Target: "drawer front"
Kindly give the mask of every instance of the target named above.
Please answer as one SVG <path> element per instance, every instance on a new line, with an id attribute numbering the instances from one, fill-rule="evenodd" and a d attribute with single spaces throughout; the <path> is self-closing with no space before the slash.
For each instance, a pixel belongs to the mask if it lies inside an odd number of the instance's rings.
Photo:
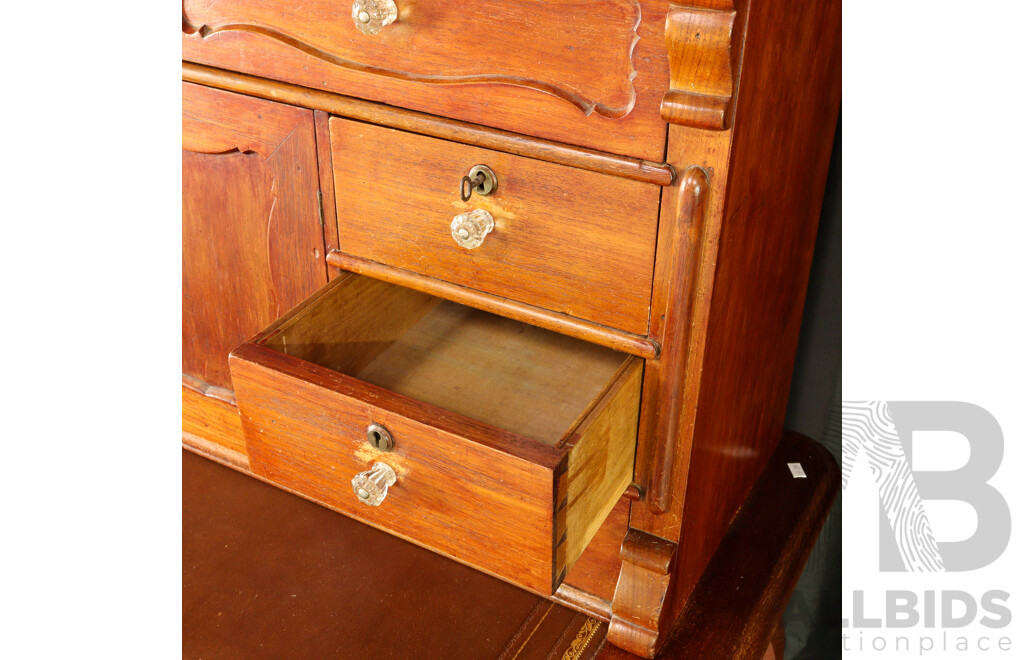
<path id="1" fill-rule="evenodd" d="M 341 251 L 349 254 L 641 335 L 647 333 L 654 262 L 660 187 L 653 185 L 333 117 L 330 126 Z M 493 217 L 494 228 L 475 249 L 462 248 L 452 235 L 451 224 L 455 215 L 483 209 Z M 466 203 L 460 199 L 460 181 L 476 165 L 487 165 L 497 176 L 497 188 L 487 196 L 475 194 Z"/>
<path id="2" fill-rule="evenodd" d="M 358 30 L 352 0 L 312 0 L 299 4 L 278 0 L 186 0 L 183 5 L 183 55 L 185 59 L 520 132 L 656 161 L 663 158 L 665 126 L 660 117 L 660 101 L 670 81 L 664 37 L 667 3 L 632 0 L 593 0 L 584 6 L 573 0 L 542 0 L 514 3 L 395 0 L 396 20 L 370 35 Z M 384 5 L 391 0 L 356 0 L 355 5 Z"/>
<path id="3" fill-rule="evenodd" d="M 232 357 L 232 369 L 252 471 L 272 482 L 367 523 L 545 594 L 554 590 L 556 524 L 554 519 L 556 490 L 565 491 L 565 452 L 543 447 L 529 448 L 533 454 L 521 458 L 476 442 L 466 437 L 475 433 L 471 423 L 417 422 L 415 405 L 372 405 L 379 393 L 342 383 L 325 369 L 321 383 L 294 372 L 285 356 L 239 350 Z M 397 472 L 398 480 L 378 507 L 360 503 L 350 483 L 354 476 L 369 469 L 377 461 L 383 461 Z M 367 442 L 367 427 L 372 424 L 382 424 L 394 436 L 394 450 L 380 453 Z"/>

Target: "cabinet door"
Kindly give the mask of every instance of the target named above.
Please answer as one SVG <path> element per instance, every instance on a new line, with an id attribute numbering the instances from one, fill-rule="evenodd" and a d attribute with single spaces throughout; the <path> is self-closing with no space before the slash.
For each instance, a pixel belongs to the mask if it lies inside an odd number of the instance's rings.
<path id="1" fill-rule="evenodd" d="M 182 240 L 183 273 L 182 294 L 182 367 L 186 401 L 201 402 L 197 395 L 234 403 L 227 358 L 228 353 L 327 282 L 323 229 L 320 222 L 316 144 L 312 111 L 186 83 L 183 87 L 182 171 L 183 205 Z M 207 437 L 222 435 L 223 429 L 208 429 Z M 192 429 L 183 421 L 186 433 Z"/>

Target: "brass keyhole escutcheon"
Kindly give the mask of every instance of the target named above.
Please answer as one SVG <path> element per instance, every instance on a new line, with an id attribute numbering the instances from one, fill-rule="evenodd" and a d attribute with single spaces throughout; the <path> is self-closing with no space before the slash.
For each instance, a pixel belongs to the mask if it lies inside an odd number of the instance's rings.
<path id="1" fill-rule="evenodd" d="M 487 196 L 496 190 L 498 184 L 496 175 L 490 168 L 485 165 L 476 165 L 470 170 L 468 175 L 464 176 L 461 181 L 460 188 L 460 197 L 464 202 L 469 200 L 474 192 L 480 195 Z"/>
<path id="2" fill-rule="evenodd" d="M 382 452 L 390 452 L 394 445 L 394 440 L 390 433 L 384 426 L 374 423 L 367 428 L 367 441 L 375 449 Z"/>

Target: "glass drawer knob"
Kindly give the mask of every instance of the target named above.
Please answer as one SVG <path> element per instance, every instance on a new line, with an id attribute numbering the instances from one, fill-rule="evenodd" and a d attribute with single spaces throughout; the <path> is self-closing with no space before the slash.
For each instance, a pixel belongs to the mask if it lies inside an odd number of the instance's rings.
<path id="1" fill-rule="evenodd" d="M 397 480 L 397 475 L 391 467 L 382 462 L 375 462 L 370 470 L 357 474 L 352 480 L 353 491 L 361 502 L 370 506 L 379 506 L 387 496 L 389 487 L 395 484 Z"/>
<path id="2" fill-rule="evenodd" d="M 355 26 L 360 32 L 370 35 L 377 34 L 381 29 L 397 20 L 398 10 L 394 0 L 355 0 L 352 6 L 352 15 Z"/>
<path id="3" fill-rule="evenodd" d="M 494 229 L 494 218 L 487 210 L 478 209 L 455 216 L 451 224 L 451 234 L 458 245 L 464 248 L 472 249 L 481 245 L 486 235 Z"/>

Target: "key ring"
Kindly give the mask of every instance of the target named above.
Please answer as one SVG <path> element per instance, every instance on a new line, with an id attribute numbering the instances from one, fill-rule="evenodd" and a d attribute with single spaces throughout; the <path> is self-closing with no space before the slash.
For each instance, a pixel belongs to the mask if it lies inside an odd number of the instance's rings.
<path id="1" fill-rule="evenodd" d="M 483 172 L 477 172 L 473 179 L 466 175 L 462 179 L 460 187 L 460 195 L 463 202 L 469 201 L 472 195 L 473 191 L 483 184 L 486 176 Z"/>

